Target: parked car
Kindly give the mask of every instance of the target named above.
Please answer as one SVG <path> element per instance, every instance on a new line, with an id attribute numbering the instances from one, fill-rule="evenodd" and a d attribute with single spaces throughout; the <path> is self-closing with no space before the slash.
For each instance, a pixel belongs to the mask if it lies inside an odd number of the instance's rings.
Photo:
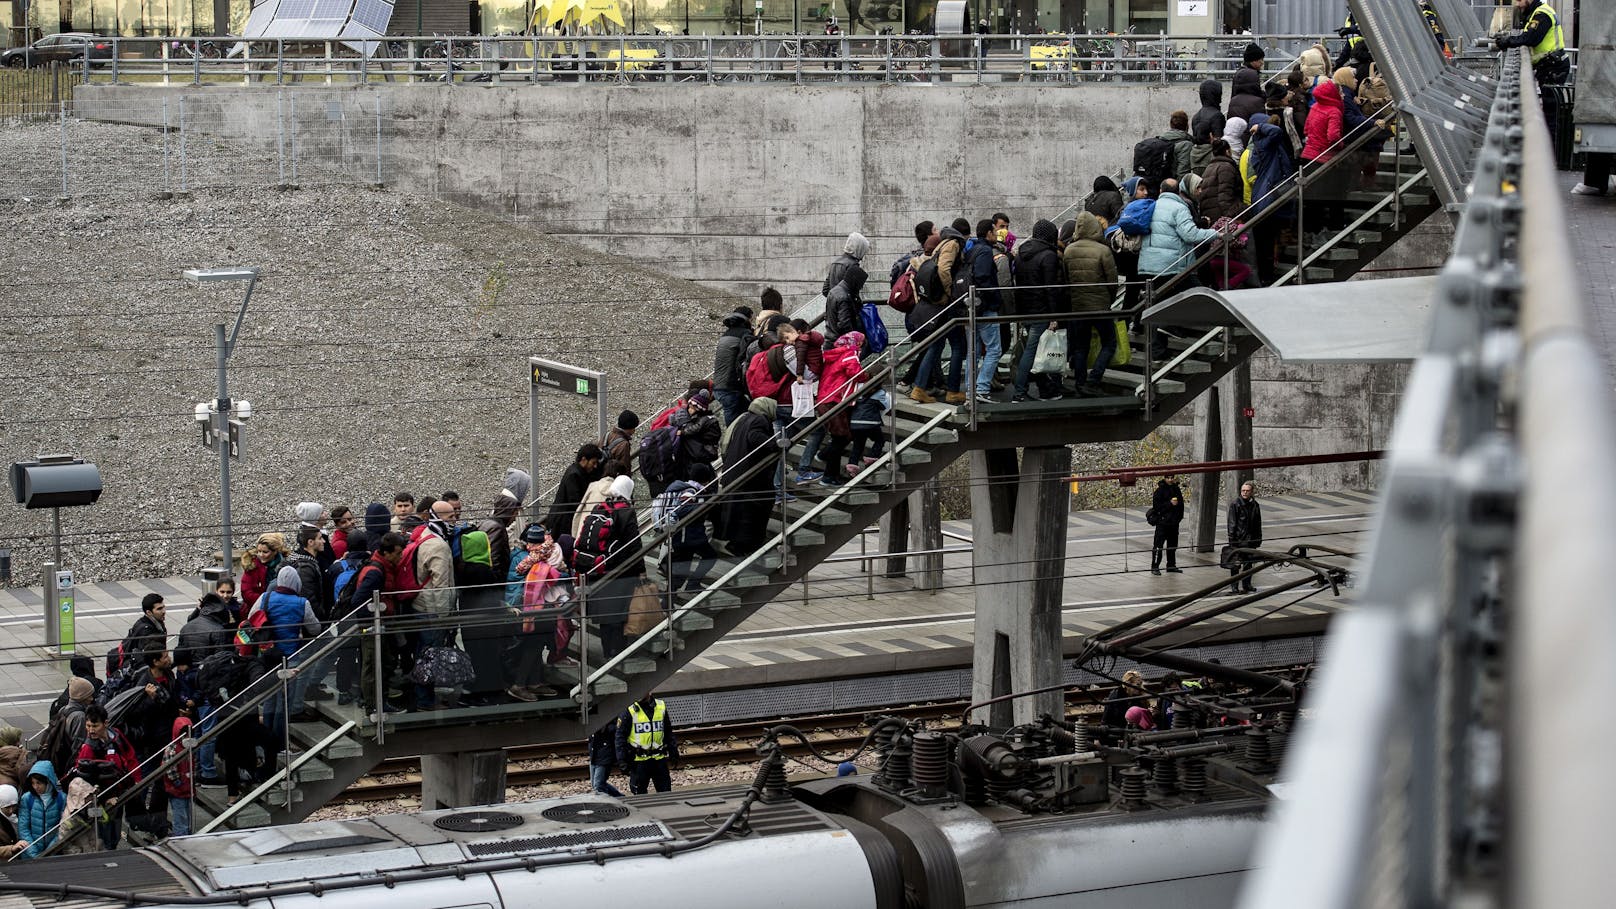
<path id="1" fill-rule="evenodd" d="M 0 54 L 0 66 L 9 67 L 38 66 L 47 65 L 51 62 L 77 63 L 87 56 L 92 60 L 106 60 L 112 57 L 112 45 L 100 37 L 92 34 L 64 32 L 43 37 L 27 46 L 11 48 Z"/>

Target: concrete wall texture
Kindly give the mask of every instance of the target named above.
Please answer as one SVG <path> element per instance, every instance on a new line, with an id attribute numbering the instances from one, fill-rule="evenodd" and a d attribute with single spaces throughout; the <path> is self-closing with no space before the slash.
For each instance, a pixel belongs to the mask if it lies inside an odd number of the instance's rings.
<path id="1" fill-rule="evenodd" d="M 1017 233 L 1026 236 L 1037 217 L 1056 217 L 1087 193 L 1095 176 L 1123 169 L 1138 138 L 1161 131 L 1173 109 L 1196 109 L 1193 83 L 1157 86 L 997 84 L 783 86 L 779 85 L 411 85 L 310 88 L 84 86 L 74 98 L 81 115 L 162 125 L 159 97 L 184 97 L 187 128 L 273 151 L 291 133 L 311 162 L 344 162 L 359 180 L 375 172 L 379 108 L 383 181 L 396 189 L 443 198 L 668 272 L 749 295 L 771 283 L 790 297 L 814 294 L 849 230 L 870 237 L 872 282 L 884 285 L 887 264 L 912 246 L 913 223 L 1007 212 Z M 1385 443 L 1406 370 L 1400 366 L 1292 366 L 1264 356 L 1253 365 L 1257 456 L 1372 449 Z M 1445 259 L 1452 232 L 1440 215 L 1375 263 L 1380 267 L 1430 266 Z M 1287 486 L 1364 488 L 1373 484 L 1375 467 L 1352 464 L 1290 470 L 1266 479 Z M 1191 451 L 1187 411 L 1166 430 L 1186 459 Z"/>

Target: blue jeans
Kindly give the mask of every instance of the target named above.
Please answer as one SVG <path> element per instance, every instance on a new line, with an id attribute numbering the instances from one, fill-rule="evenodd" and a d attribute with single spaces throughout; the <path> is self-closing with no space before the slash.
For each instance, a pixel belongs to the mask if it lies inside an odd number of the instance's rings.
<path id="1" fill-rule="evenodd" d="M 1051 322 L 1041 320 L 1036 322 L 1028 323 L 1028 333 L 1025 348 L 1015 371 L 1014 390 L 1017 395 L 1025 395 L 1027 391 L 1040 337 L 1048 330 Z M 1044 387 L 1040 381 L 1040 388 Z"/>
<path id="2" fill-rule="evenodd" d="M 281 680 L 272 676 L 275 693 L 263 702 L 262 715 L 263 723 L 279 747 L 283 748 L 287 731 L 286 725 L 289 721 L 289 704 L 298 698 L 301 679 L 295 678 L 287 681 L 283 689 Z M 300 661 L 298 655 L 285 656 L 285 663 L 290 668 L 296 668 Z M 277 662 L 270 673 L 277 672 L 282 666 Z"/>
<path id="3" fill-rule="evenodd" d="M 218 777 L 214 761 L 216 750 L 216 740 L 208 740 L 197 748 L 197 757 L 199 777 L 211 779 Z M 215 709 L 205 701 L 198 706 L 198 720 L 193 733 L 199 738 L 212 730 L 213 726 L 210 718 Z"/>
<path id="4" fill-rule="evenodd" d="M 813 471 L 813 463 L 826 434 L 825 430 L 821 428 L 813 432 L 805 439 L 803 452 L 798 464 L 798 473 L 805 473 Z"/>
<path id="5" fill-rule="evenodd" d="M 618 798 L 624 794 L 608 781 L 613 768 L 610 764 L 593 764 L 589 766 L 592 791 Z"/>
<path id="6" fill-rule="evenodd" d="M 1068 331 L 1069 359 L 1075 381 L 1082 382 L 1086 368 L 1088 383 L 1099 384 L 1118 347 L 1118 338 L 1113 319 L 1068 322 L 1063 325 Z M 1099 333 L 1099 350 L 1093 369 L 1087 369 L 1087 360 L 1091 334 Z"/>
<path id="7" fill-rule="evenodd" d="M 723 408 L 725 425 L 731 424 L 745 412 L 748 406 L 748 401 L 746 395 L 739 391 L 723 389 L 714 389 L 714 396 Z"/>
<path id="8" fill-rule="evenodd" d="M 292 659 L 291 664 L 295 667 L 302 667 L 292 686 L 290 712 L 294 715 L 300 714 L 305 708 L 307 691 L 318 685 L 330 672 L 330 665 L 336 654 L 334 652 L 316 660 L 311 661 L 300 652 L 299 656 Z M 304 643 L 305 650 L 312 648 L 317 649 L 330 641 L 324 641 Z M 307 661 L 306 667 L 302 666 Z"/>
<path id="9" fill-rule="evenodd" d="M 979 397 L 991 394 L 993 380 L 1002 351 L 1001 342 L 1001 325 L 994 323 L 978 324 L 977 333 L 978 337 L 977 344 L 978 364 L 976 368 L 975 387 L 976 393 Z M 981 316 L 997 316 L 996 312 L 982 312 Z"/>
<path id="10" fill-rule="evenodd" d="M 962 373 L 967 344 L 966 329 L 960 326 L 956 326 L 944 336 L 935 338 L 924 355 L 914 385 L 918 388 L 932 388 L 935 373 L 940 371 L 943 344 L 945 340 L 949 348 L 949 363 L 945 389 L 951 392 L 959 392 L 962 388 Z"/>
<path id="11" fill-rule="evenodd" d="M 784 416 L 777 416 L 775 423 L 776 429 L 784 432 L 788 438 L 811 422 L 811 418 L 791 418 L 789 409 L 785 409 Z M 776 489 L 781 489 L 784 484 L 784 476 L 788 452 L 782 452 L 776 469 L 774 484 Z"/>
<path id="12" fill-rule="evenodd" d="M 192 800 L 188 798 L 171 797 L 169 804 L 171 831 L 170 836 L 186 836 L 191 834 Z"/>

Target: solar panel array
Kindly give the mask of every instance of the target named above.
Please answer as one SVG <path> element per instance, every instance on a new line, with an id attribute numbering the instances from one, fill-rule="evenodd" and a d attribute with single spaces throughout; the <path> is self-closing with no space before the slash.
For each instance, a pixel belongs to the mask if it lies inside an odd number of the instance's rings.
<path id="1" fill-rule="evenodd" d="M 341 38 L 347 45 L 368 55 L 376 49 L 376 40 L 384 37 L 394 10 L 394 0 L 265 0 L 253 7 L 242 34 L 249 38 Z"/>

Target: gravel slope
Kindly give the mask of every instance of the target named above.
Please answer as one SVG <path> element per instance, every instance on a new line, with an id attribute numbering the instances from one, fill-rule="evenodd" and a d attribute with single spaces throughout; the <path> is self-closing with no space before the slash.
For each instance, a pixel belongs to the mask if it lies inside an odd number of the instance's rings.
<path id="1" fill-rule="evenodd" d="M 0 211 L 11 236 L 0 252 L 0 417 L 6 463 L 47 451 L 72 451 L 101 465 L 106 491 L 96 506 L 64 512 L 67 558 L 85 580 L 183 574 L 199 571 L 217 550 L 219 497 L 216 454 L 203 449 L 190 411 L 215 393 L 213 323 L 233 320 L 241 285 L 190 286 L 179 278 L 183 268 L 254 264 L 263 270 L 229 370 L 233 396 L 253 402 L 248 455 L 232 469 L 237 546 L 264 530 L 289 530 L 297 501 L 352 504 L 387 499 L 400 487 L 422 494 L 460 489 L 471 514 L 485 513 L 507 466 L 528 464 L 527 356 L 540 355 L 607 372 L 611 414 L 626 406 L 647 415 L 711 366 L 712 343 L 734 299 L 654 271 L 445 204 L 347 183 L 333 175 L 305 174 L 301 189 L 283 191 L 259 185 L 160 199 L 148 172 L 121 170 L 118 161 L 149 158 L 159 132 L 116 125 L 72 124 L 74 148 L 98 147 L 82 185 L 124 188 L 63 200 L 27 198 L 13 187 L 45 185 L 60 127 L 13 123 L 0 126 L 0 159 L 13 163 L 10 177 L 0 176 Z M 580 442 L 596 436 L 594 408 L 553 395 L 544 397 L 539 490 L 549 490 Z M 38 563 L 48 556 L 49 517 L 8 503 L 0 545 L 14 550 L 14 583 L 38 583 Z M 231 164 L 251 153 L 215 146 L 192 155 L 219 155 Z"/>

